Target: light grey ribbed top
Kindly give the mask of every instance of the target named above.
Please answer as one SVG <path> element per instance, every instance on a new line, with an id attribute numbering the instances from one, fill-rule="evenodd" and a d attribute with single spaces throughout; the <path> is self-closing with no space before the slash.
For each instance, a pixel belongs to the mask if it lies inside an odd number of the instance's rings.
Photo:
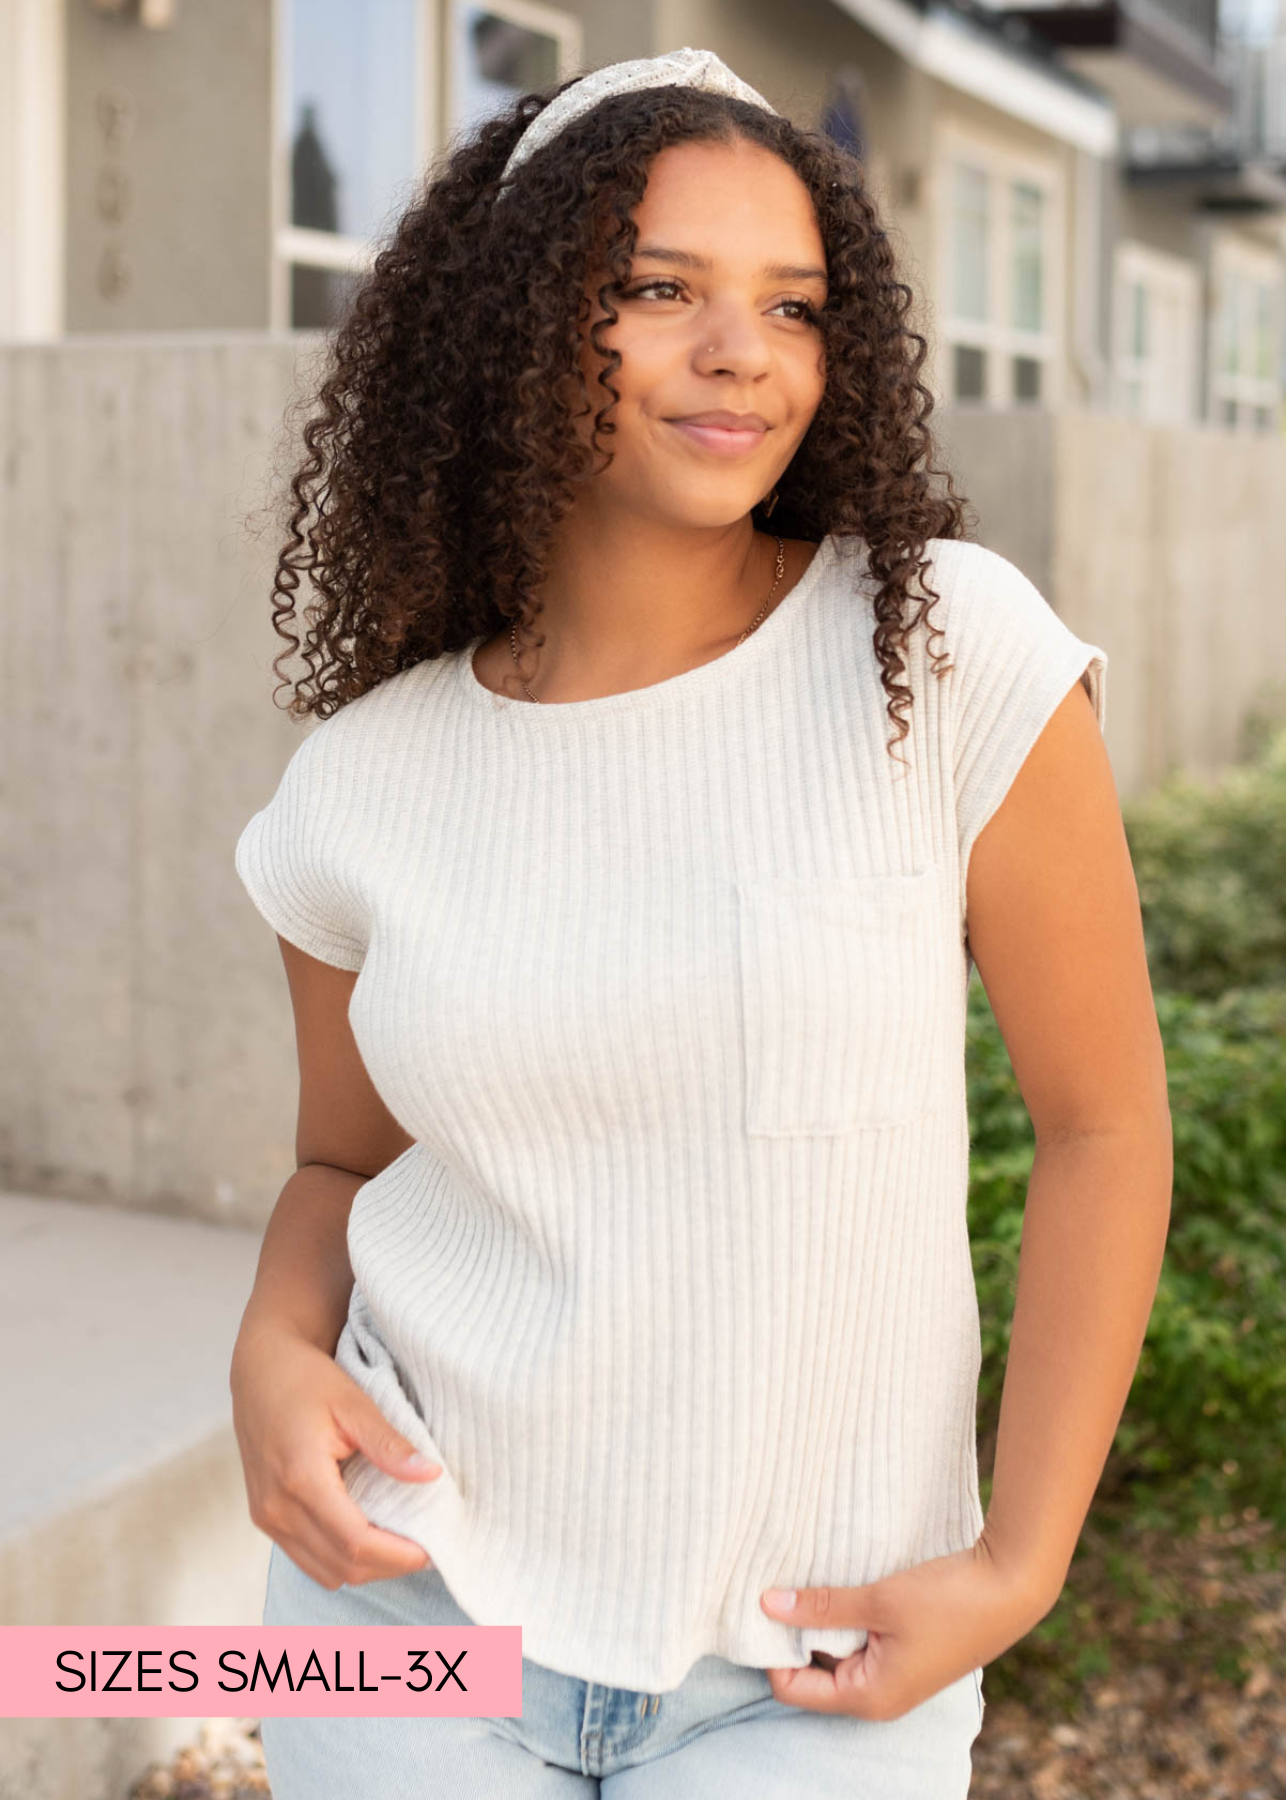
<path id="1" fill-rule="evenodd" d="M 931 539 L 929 576 L 954 673 L 934 678 L 919 628 L 907 648 L 911 732 L 891 757 L 862 540 L 831 535 L 758 631 L 718 659 L 640 690 L 564 704 L 505 700 L 478 682 L 470 647 L 401 672 L 311 729 L 236 846 L 236 868 L 256 906 L 283 938 L 359 976 L 349 1010 L 356 1041 L 375 1088 L 416 1144 L 356 1193 L 347 1237 L 356 1284 L 336 1360 L 445 1474 L 432 1483 L 399 1483 L 357 1453 L 342 1466 L 347 1487 L 372 1522 L 420 1542 L 475 1623 L 521 1625 L 524 1655 L 566 1674 L 650 1693 L 672 1690 L 706 1653 L 756 1667 L 806 1665 L 814 1648 L 846 1656 L 866 1643 L 864 1629 L 799 1630 L 768 1618 L 759 1597 L 768 1585 L 858 1584 L 974 1544 L 982 1527 L 974 1419 L 981 1340 L 967 1229 L 965 877 L 969 852 L 1053 711 L 1080 676 L 1103 722 L 1107 655 L 1074 635 L 1014 564 L 975 543 Z"/>

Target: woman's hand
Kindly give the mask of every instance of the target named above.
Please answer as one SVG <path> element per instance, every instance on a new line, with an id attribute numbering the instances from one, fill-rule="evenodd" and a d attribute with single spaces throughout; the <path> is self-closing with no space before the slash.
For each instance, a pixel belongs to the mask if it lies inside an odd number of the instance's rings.
<path id="1" fill-rule="evenodd" d="M 818 1712 L 844 1713 L 871 1720 L 891 1720 L 906 1713 L 975 1668 L 993 1659 L 1024 1635 L 1050 1610 L 1034 1594 L 1033 1585 L 1000 1566 L 983 1538 L 972 1549 L 927 1561 L 864 1586 L 799 1589 L 793 1607 L 783 1610 L 769 1603 L 770 1589 L 760 1601 L 768 1615 L 800 1628 L 860 1627 L 869 1633 L 865 1648 L 827 1667 L 773 1668 L 766 1670 L 776 1699 Z"/>
<path id="2" fill-rule="evenodd" d="M 310 1577 L 328 1589 L 401 1575 L 430 1566 L 424 1548 L 407 1537 L 373 1526 L 347 1492 L 338 1466 L 356 1449 L 391 1476 L 408 1481 L 437 1479 L 442 1467 L 419 1458 L 412 1445 L 396 1431 L 363 1390 L 318 1345 L 285 1328 L 262 1326 L 239 1335 L 231 1368 L 234 1428 L 242 1457 L 251 1519 Z"/>

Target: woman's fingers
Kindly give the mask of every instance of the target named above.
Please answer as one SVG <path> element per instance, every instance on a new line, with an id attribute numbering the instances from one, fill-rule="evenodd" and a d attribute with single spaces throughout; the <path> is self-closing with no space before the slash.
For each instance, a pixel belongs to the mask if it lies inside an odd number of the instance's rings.
<path id="1" fill-rule="evenodd" d="M 399 1576 L 430 1566 L 423 1547 L 410 1538 L 372 1525 L 350 1497 L 334 1462 L 328 1455 L 316 1476 L 296 1483 L 293 1489 L 282 1491 L 284 1517 L 270 1534 L 287 1555 L 315 1580 L 330 1588 Z"/>
<path id="2" fill-rule="evenodd" d="M 357 1448 L 378 1468 L 400 1480 L 436 1479 L 441 1472 L 441 1464 L 425 1458 L 414 1444 L 395 1428 L 361 1387 L 343 1372 L 337 1370 L 342 1382 L 331 1398 L 330 1413 L 341 1441 L 340 1458 Z"/>
<path id="3" fill-rule="evenodd" d="M 341 1586 L 392 1578 L 432 1567 L 422 1547 L 411 1540 L 366 1524 L 363 1539 L 355 1548 L 336 1555 L 334 1534 L 309 1519 L 302 1519 L 297 1533 L 279 1533 L 273 1540 L 311 1579 L 333 1591 Z"/>
<path id="4" fill-rule="evenodd" d="M 419 1456 L 417 1446 L 394 1427 L 367 1393 L 318 1346 L 285 1330 L 254 1341 L 254 1356 L 237 1360 L 233 1376 L 234 1422 L 242 1455 L 252 1520 L 312 1579 L 330 1588 L 403 1575 L 430 1566 L 423 1547 L 410 1538 L 372 1525 L 348 1492 L 339 1467 L 357 1450 L 388 1475 L 405 1482 L 440 1480 L 442 1465 Z"/>

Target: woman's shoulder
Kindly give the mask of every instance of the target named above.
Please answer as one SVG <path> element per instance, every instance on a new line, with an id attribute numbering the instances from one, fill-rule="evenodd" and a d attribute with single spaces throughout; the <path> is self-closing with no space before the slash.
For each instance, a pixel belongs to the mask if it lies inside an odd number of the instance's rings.
<path id="1" fill-rule="evenodd" d="M 911 602 L 932 601 L 927 620 L 935 630 L 970 641 L 980 633 L 986 638 L 1008 625 L 1022 632 L 1038 634 L 1056 615 L 1038 588 L 1017 564 L 999 552 L 970 539 L 932 537 L 924 541 L 917 568 L 907 585 Z M 871 567 L 866 539 L 855 533 L 832 536 L 832 569 L 836 587 L 845 593 L 872 596 L 879 590 L 880 576 Z"/>
<path id="2" fill-rule="evenodd" d="M 928 615 L 943 631 L 943 640 L 935 646 L 951 659 L 947 676 L 954 694 L 958 722 L 966 728 L 1013 729 L 1025 744 L 1031 720 L 1043 723 L 1050 709 L 1080 675 L 1102 726 L 1105 714 L 1106 650 L 1074 631 L 1039 586 L 1017 563 L 999 552 L 970 540 L 932 540 L 927 544 L 932 557 L 928 580 L 944 602 Z"/>
<path id="3" fill-rule="evenodd" d="M 931 537 L 925 540 L 920 562 L 927 565 L 923 576 L 942 591 L 944 603 L 963 590 L 967 598 L 976 591 L 996 590 L 1009 594 L 1032 586 L 1030 580 L 1016 564 L 999 552 L 971 539 Z M 835 567 L 847 576 L 873 583 L 876 578 L 870 570 L 868 541 L 859 533 L 831 534 Z"/>
<path id="4" fill-rule="evenodd" d="M 931 590 L 941 601 L 930 610 L 929 621 L 944 632 L 947 654 L 986 659 L 994 654 L 1061 646 L 1071 634 L 1040 587 L 1017 563 L 1000 552 L 974 540 L 930 538 L 924 551 L 928 565 L 917 592 Z"/>
<path id="5" fill-rule="evenodd" d="M 997 550 L 971 539 L 934 537 L 926 541 L 925 554 L 930 563 L 929 579 L 940 578 L 944 601 L 955 601 L 960 612 L 980 594 L 985 605 L 988 595 L 996 594 L 998 605 L 1038 593 L 1031 580 L 1016 563 Z"/>
<path id="6" fill-rule="evenodd" d="M 436 684 L 445 677 L 450 656 L 418 661 L 383 679 L 310 726 L 305 743 L 318 742 L 314 754 L 355 753 L 366 747 L 377 748 L 383 741 L 397 737 L 406 729 L 410 718 Z"/>
<path id="7" fill-rule="evenodd" d="M 917 673 L 925 656 L 948 659 L 941 673 L 961 708 L 995 706 L 1012 681 L 1040 679 L 1036 672 L 1045 669 L 1056 686 L 1069 666 L 1076 665 L 1068 682 L 1092 660 L 1096 681 L 1106 666 L 1106 652 L 1074 632 L 1034 580 L 1011 558 L 972 539 L 931 537 L 925 541 L 918 568 L 907 586 L 912 602 L 931 601 L 907 648 Z M 862 540 L 852 537 L 837 539 L 837 562 L 846 599 L 851 591 L 877 592 L 878 579 L 866 566 Z M 862 632 L 869 630 L 869 619 L 862 617 Z"/>

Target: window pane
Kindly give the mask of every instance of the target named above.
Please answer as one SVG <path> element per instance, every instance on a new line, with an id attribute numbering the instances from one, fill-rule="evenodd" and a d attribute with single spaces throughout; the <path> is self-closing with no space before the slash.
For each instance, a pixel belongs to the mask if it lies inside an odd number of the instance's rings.
<path id="1" fill-rule="evenodd" d="M 1221 303 L 1219 317 L 1220 338 L 1219 367 L 1223 373 L 1233 374 L 1237 373 L 1237 328 L 1239 305 L 1240 280 L 1236 274 L 1230 272 L 1225 275 L 1222 285 Z"/>
<path id="2" fill-rule="evenodd" d="M 337 324 L 363 278 L 349 271 L 293 264 L 291 268 L 290 325 L 299 329 L 328 329 Z"/>
<path id="3" fill-rule="evenodd" d="M 1030 401 L 1039 399 L 1041 390 L 1041 364 L 1039 360 L 1027 357 L 1017 356 L 1013 360 L 1013 388 L 1015 401 Z"/>
<path id="4" fill-rule="evenodd" d="M 523 92 L 555 85 L 559 78 L 559 46 L 556 37 L 496 15 L 483 7 L 463 6 L 457 11 L 458 31 L 453 50 L 457 115 L 452 128 L 464 133 L 482 123 Z"/>
<path id="5" fill-rule="evenodd" d="M 845 64 L 833 71 L 827 100 L 821 115 L 820 130 L 859 160 L 865 160 L 868 153 L 867 105 L 864 78 L 855 64 Z"/>
<path id="6" fill-rule="evenodd" d="M 363 238 L 374 237 L 398 202 L 398 187 L 415 177 L 417 0 L 289 0 L 290 223 Z"/>
<path id="7" fill-rule="evenodd" d="M 1012 278 L 1012 323 L 1018 328 L 1036 331 L 1043 329 L 1043 239 L 1042 218 L 1043 196 L 1040 189 L 1030 184 L 1015 181 L 1011 186 Z"/>
<path id="8" fill-rule="evenodd" d="M 981 320 L 988 318 L 987 250 L 988 242 L 988 177 L 985 171 L 960 162 L 954 164 L 955 178 L 953 208 L 954 230 L 954 312 L 960 317 Z"/>
<path id="9" fill-rule="evenodd" d="M 1148 325 L 1148 296 L 1146 286 L 1140 281 L 1134 281 L 1130 284 L 1131 300 L 1130 333 L 1130 349 L 1133 356 L 1141 359 L 1147 357 Z"/>
<path id="10" fill-rule="evenodd" d="M 1237 367 L 1240 373 L 1248 376 L 1254 374 L 1256 317 L 1256 285 L 1248 276 L 1240 282 L 1240 303 L 1237 314 Z"/>
<path id="11" fill-rule="evenodd" d="M 985 352 L 975 347 L 956 344 L 953 348 L 953 393 L 956 400 L 982 399 L 985 395 Z"/>
<path id="12" fill-rule="evenodd" d="M 1261 378 L 1271 378 L 1274 372 L 1273 359 L 1271 290 L 1267 285 L 1259 284 L 1256 288 L 1257 305 L 1256 332 L 1257 352 L 1254 373 Z"/>

